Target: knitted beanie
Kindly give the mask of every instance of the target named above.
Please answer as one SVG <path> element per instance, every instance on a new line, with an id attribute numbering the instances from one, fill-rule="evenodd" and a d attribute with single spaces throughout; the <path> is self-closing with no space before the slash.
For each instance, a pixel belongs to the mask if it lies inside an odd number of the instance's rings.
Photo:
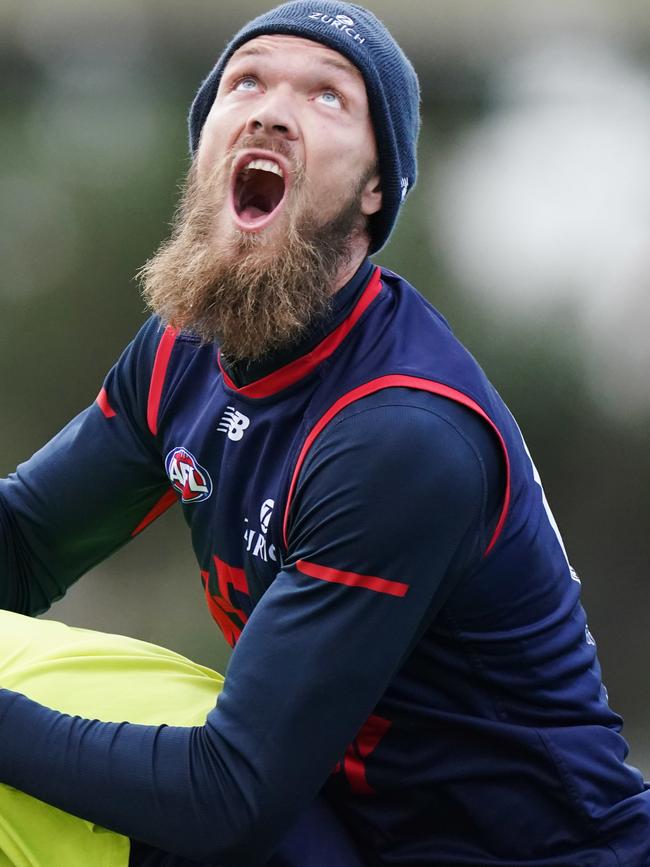
<path id="1" fill-rule="evenodd" d="M 419 105 L 419 83 L 413 67 L 384 25 L 369 11 L 359 5 L 333 0 L 291 0 L 261 15 L 244 26 L 228 44 L 210 73 L 200 86 L 191 108 L 189 118 L 190 145 L 192 154 L 196 154 L 202 129 L 216 95 L 221 77 L 228 60 L 242 44 L 263 34 L 282 34 L 303 37 L 330 47 L 344 56 L 356 66 L 363 75 L 378 148 L 382 193 L 382 209 L 370 217 L 371 254 L 385 245 L 394 226 L 401 204 L 416 181 L 417 169 L 416 147 L 420 124 Z"/>

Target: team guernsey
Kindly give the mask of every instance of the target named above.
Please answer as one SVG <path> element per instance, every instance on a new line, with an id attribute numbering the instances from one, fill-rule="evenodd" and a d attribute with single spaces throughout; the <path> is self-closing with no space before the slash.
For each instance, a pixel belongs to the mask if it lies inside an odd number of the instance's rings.
<path id="1" fill-rule="evenodd" d="M 187 858 L 222 865 L 261 865 L 318 792 L 330 803 L 369 866 L 482 865 L 632 867 L 650 863 L 650 795 L 638 771 L 627 765 L 620 718 L 609 708 L 579 589 L 536 471 L 514 419 L 478 365 L 440 316 L 405 280 L 367 261 L 298 348 L 251 365 L 231 364 L 213 347 L 150 319 L 111 371 L 95 403 L 0 486 L 1 605 L 27 614 L 43 611 L 83 572 L 141 531 L 168 507 L 179 502 L 189 526 L 208 610 L 234 650 L 219 700 L 203 725 L 192 728 L 106 723 L 64 716 L 14 692 L 0 691 L 0 738 L 12 749 L 0 758 L 0 780 L 108 828 Z M 92 472 L 95 499 L 78 502 Z"/>

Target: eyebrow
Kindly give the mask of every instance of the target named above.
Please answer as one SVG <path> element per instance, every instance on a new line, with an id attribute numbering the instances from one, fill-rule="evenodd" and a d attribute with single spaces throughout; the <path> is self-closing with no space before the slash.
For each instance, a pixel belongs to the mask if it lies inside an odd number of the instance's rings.
<path id="1" fill-rule="evenodd" d="M 360 71 L 353 64 L 346 60 L 339 60 L 332 58 L 323 58 L 321 62 L 325 65 L 330 66 L 353 75 L 357 74 L 361 75 Z"/>
<path id="2" fill-rule="evenodd" d="M 257 55 L 269 52 L 258 47 L 252 46 L 244 46 L 236 50 L 231 57 L 231 59 L 236 59 L 239 57 L 249 55 Z"/>

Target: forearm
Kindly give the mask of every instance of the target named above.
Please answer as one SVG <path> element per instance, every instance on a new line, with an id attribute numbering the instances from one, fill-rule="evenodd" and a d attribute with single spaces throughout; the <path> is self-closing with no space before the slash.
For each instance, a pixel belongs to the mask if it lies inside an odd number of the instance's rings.
<path id="1" fill-rule="evenodd" d="M 12 692 L 0 691 L 0 775 L 0 780 L 59 808 L 163 850 L 229 867 L 264 863 L 305 808 L 311 802 L 369 714 L 402 657 L 420 613 L 418 602 L 399 606 L 396 599 L 357 592 L 341 585 L 317 582 L 298 573 L 279 577 L 250 618 L 232 658 L 224 689 L 203 726 L 192 728 L 154 727 L 93 721 L 59 714 Z M 324 608 L 338 611 L 359 625 L 341 646 L 341 620 L 333 620 L 313 634 L 313 615 Z"/>
<path id="2" fill-rule="evenodd" d="M 263 865 L 304 809 L 312 801 L 348 745 L 367 718 L 403 656 L 421 614 L 421 601 L 414 592 L 402 600 L 284 572 L 273 584 L 247 624 L 231 660 L 224 689 L 203 726 L 192 728 L 154 727 L 93 721 L 59 714 L 12 692 L 0 691 L 0 767 L 0 780 L 73 814 L 166 851 L 228 867 Z M 341 615 L 313 629 L 315 611 L 340 611 Z"/>
<path id="3" fill-rule="evenodd" d="M 238 840 L 250 838 L 243 826 L 248 811 L 237 807 L 238 796 L 234 761 L 228 761 L 228 773 L 221 773 L 210 726 L 191 728 L 144 726 L 121 723 L 102 723 L 57 713 L 18 694 L 4 690 L 0 692 L 0 742 L 12 746 L 0 755 L 0 778 L 8 784 L 68 812 L 160 848 L 192 859 L 209 860 L 219 857 L 221 865 L 255 863 L 229 854 Z"/>

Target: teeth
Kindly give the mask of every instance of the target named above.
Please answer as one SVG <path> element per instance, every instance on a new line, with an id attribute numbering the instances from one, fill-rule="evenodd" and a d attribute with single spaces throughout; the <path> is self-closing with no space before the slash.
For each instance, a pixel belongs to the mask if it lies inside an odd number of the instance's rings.
<path id="1" fill-rule="evenodd" d="M 282 178 L 285 178 L 283 172 L 280 166 L 272 160 L 262 159 L 254 159 L 245 166 L 244 165 L 244 170 L 258 170 L 271 172 Z"/>

